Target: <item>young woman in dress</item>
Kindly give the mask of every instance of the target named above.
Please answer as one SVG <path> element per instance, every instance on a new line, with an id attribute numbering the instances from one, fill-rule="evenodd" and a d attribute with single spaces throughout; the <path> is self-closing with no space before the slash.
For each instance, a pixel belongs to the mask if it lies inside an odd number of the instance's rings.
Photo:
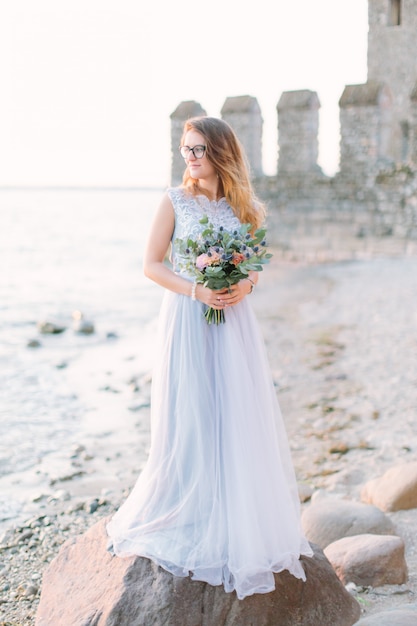
<path id="1" fill-rule="evenodd" d="M 264 222 L 264 209 L 254 196 L 242 148 L 229 124 L 218 118 L 200 117 L 186 121 L 180 148 L 186 167 L 182 185 L 168 190 L 163 198 L 151 228 L 144 259 L 144 274 L 165 288 L 159 323 L 156 365 L 153 374 L 151 408 L 151 446 L 147 463 L 130 495 L 107 526 L 114 553 L 119 556 L 140 555 L 151 559 L 176 576 L 187 576 L 216 585 L 223 584 L 226 591 L 235 590 L 239 599 L 254 593 L 267 593 L 275 588 L 273 573 L 288 569 L 294 576 L 306 580 L 304 570 L 299 560 L 301 554 L 311 556 L 313 552 L 301 532 L 298 493 L 288 443 L 273 384 L 263 340 L 248 297 L 258 280 L 258 272 L 252 272 L 229 290 L 215 291 L 193 282 L 183 269 L 181 252 L 175 240 L 196 238 L 205 227 L 199 221 L 206 215 L 214 226 L 233 232 L 243 223 L 250 223 L 255 230 Z M 224 311 L 225 324 L 208 324 L 204 316 L 205 305 Z M 165 263 L 165 256 L 170 247 L 172 267 Z"/>

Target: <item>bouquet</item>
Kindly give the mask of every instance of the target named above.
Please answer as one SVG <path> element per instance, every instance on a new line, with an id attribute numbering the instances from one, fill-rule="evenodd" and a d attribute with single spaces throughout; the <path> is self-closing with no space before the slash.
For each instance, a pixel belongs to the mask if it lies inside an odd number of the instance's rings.
<path id="1" fill-rule="evenodd" d="M 216 231 L 206 215 L 199 222 L 206 226 L 195 242 L 191 239 L 175 241 L 183 261 L 180 266 L 197 282 L 213 290 L 222 290 L 231 286 L 248 277 L 249 271 L 262 271 L 264 264 L 268 263 L 273 254 L 267 252 L 265 239 L 266 229 L 262 227 L 251 234 L 252 225 L 243 223 L 240 228 L 230 233 L 220 226 Z M 225 322 L 224 310 L 217 310 L 207 306 L 205 317 L 209 324 L 219 324 Z"/>

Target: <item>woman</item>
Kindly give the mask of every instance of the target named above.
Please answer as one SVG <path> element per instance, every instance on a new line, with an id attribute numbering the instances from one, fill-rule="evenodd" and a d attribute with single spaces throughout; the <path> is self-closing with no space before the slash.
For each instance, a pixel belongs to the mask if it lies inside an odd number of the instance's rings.
<path id="1" fill-rule="evenodd" d="M 187 576 L 216 585 L 223 584 L 226 591 L 236 590 L 238 598 L 275 589 L 273 573 L 288 569 L 294 576 L 306 580 L 299 554 L 312 555 L 311 549 L 300 531 L 298 493 L 287 441 L 262 338 L 248 298 L 258 279 L 257 271 L 228 290 L 215 291 L 194 282 L 182 269 L 181 256 L 177 241 L 196 237 L 204 229 L 199 220 L 206 214 L 214 227 L 232 231 L 249 222 L 256 229 L 264 220 L 264 210 L 254 197 L 242 149 L 231 127 L 219 118 L 199 117 L 186 121 L 180 148 L 186 167 L 182 186 L 168 190 L 162 201 L 151 229 L 144 260 L 144 274 L 166 289 L 160 316 L 158 359 L 153 376 L 152 390 L 151 447 L 147 463 L 130 495 L 108 525 L 108 532 L 117 556 L 139 555 L 148 557 L 175 575 Z M 225 324 L 206 324 L 203 304 L 225 312 Z M 172 269 L 163 261 L 171 244 Z"/>

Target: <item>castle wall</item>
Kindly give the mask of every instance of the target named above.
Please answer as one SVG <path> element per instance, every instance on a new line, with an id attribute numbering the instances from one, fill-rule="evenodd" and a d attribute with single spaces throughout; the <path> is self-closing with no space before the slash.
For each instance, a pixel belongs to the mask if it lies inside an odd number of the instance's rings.
<path id="1" fill-rule="evenodd" d="M 407 160 L 407 144 L 408 124 L 410 116 L 410 94 L 417 81 L 417 0 L 403 0 L 399 3 L 400 9 L 400 24 L 396 24 L 393 18 L 393 0 L 368 0 L 368 19 L 369 23 L 368 44 L 368 81 L 382 82 L 389 85 L 393 96 L 393 124 L 390 143 L 390 155 L 395 162 Z"/>
<path id="2" fill-rule="evenodd" d="M 315 92 L 306 90 L 284 92 L 277 105 L 279 146 L 278 170 L 276 176 L 265 176 L 262 172 L 262 115 L 255 97 L 247 96 L 227 98 L 221 114 L 234 128 L 248 155 L 256 191 L 269 207 L 268 223 L 271 242 L 285 254 L 343 258 L 372 253 L 417 253 L 417 0 L 369 0 L 368 79 L 364 85 L 347 85 L 340 99 L 340 171 L 332 178 L 325 176 L 318 165 L 319 98 Z M 172 115 L 173 185 L 180 182 L 184 167 L 177 150 L 185 118 L 204 112 L 200 104 L 193 102 L 180 104 Z"/>
<path id="3" fill-rule="evenodd" d="M 348 258 L 375 253 L 417 253 L 417 168 L 394 163 L 381 157 L 381 145 L 379 136 L 391 97 L 385 85 L 368 85 L 346 92 L 342 100 L 341 113 L 343 131 L 341 169 L 334 177 L 325 177 L 309 151 L 309 158 L 296 161 L 298 167 L 281 170 L 274 176 L 257 175 L 253 177 L 255 191 L 268 207 L 268 223 L 270 242 L 288 256 L 307 256 L 311 258 Z M 171 117 L 173 156 L 172 185 L 181 183 L 184 165 L 177 149 L 185 120 L 204 111 L 199 103 L 187 102 L 179 105 Z M 293 136 L 294 148 L 312 143 L 311 124 L 301 124 Z M 250 126 L 254 110 L 240 110 L 239 124 L 243 132 Z M 294 111 L 288 106 L 284 112 L 288 119 L 299 119 L 300 110 L 297 102 Z M 413 109 L 417 122 L 417 97 Z M 285 158 L 291 159 L 290 145 Z M 257 149 L 247 156 L 256 155 Z"/>

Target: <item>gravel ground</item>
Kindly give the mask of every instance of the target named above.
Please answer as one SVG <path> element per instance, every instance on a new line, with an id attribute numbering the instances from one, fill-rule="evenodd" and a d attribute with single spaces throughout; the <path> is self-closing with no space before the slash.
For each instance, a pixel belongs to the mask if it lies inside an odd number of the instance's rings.
<path id="1" fill-rule="evenodd" d="M 0 602 L 0 616 L 4 621 L 0 622 L 2 626 L 34 624 L 34 618 L 39 600 L 43 570 L 56 555 L 60 547 L 67 539 L 82 533 L 100 517 L 103 511 L 112 512 L 113 506 L 100 501 L 100 508 L 94 513 L 88 513 L 86 509 L 74 510 L 78 507 L 47 515 L 40 515 L 28 520 L 23 524 L 6 532 L 1 540 L 0 551 L 0 583 L 1 587 Z"/>
<path id="2" fill-rule="evenodd" d="M 291 444 L 298 480 L 313 491 L 320 489 L 337 496 L 359 500 L 362 483 L 380 475 L 397 462 L 417 459 L 417 439 L 415 430 L 417 407 L 417 258 L 383 258 L 364 261 L 312 264 L 285 262 L 276 257 L 264 275 L 253 300 L 265 338 L 273 373 Z M 97 444 L 87 448 L 81 444 L 67 452 L 68 471 L 46 482 L 42 492 L 29 499 L 27 519 L 6 527 L 0 539 L 0 626 L 33 625 L 41 588 L 43 571 L 65 541 L 83 532 L 102 517 L 111 514 L 125 497 L 146 457 L 149 411 L 145 401 L 130 434 L 109 451 L 106 442 L 97 435 Z M 417 601 L 417 513 L 416 509 L 390 514 L 406 545 L 409 580 L 405 585 L 353 590 L 367 615 L 384 609 Z M 126 402 L 122 393 L 115 402 Z"/>

